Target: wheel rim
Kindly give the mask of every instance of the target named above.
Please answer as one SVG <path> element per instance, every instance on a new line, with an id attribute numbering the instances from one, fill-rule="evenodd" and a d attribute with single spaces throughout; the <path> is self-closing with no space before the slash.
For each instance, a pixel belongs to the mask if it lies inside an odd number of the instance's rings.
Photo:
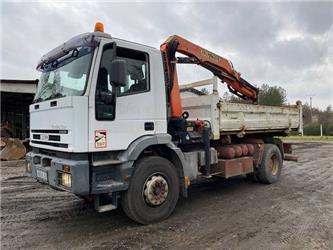
<path id="1" fill-rule="evenodd" d="M 269 162 L 269 166 L 271 171 L 271 174 L 275 176 L 278 174 L 279 168 L 279 163 L 277 157 L 274 155 L 272 155 Z"/>
<path id="2" fill-rule="evenodd" d="M 143 196 L 146 203 L 151 206 L 158 206 L 164 203 L 167 198 L 168 194 L 168 183 L 164 176 L 160 173 L 156 173 L 147 178 L 147 179 L 143 188 Z"/>

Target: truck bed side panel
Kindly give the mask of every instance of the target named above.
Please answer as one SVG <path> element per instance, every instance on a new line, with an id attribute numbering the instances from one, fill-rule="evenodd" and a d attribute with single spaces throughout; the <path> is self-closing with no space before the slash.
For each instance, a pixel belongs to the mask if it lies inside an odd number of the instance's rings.
<path id="1" fill-rule="evenodd" d="M 201 119 L 210 121 L 212 125 L 212 131 L 215 139 L 219 139 L 220 134 L 253 133 L 280 132 L 286 132 L 294 130 L 300 132 L 302 128 L 301 107 L 296 105 L 284 106 L 270 106 L 249 104 L 229 103 L 219 101 L 217 95 L 213 94 L 211 95 L 187 97 L 182 99 L 183 109 L 189 113 L 189 120 Z"/>

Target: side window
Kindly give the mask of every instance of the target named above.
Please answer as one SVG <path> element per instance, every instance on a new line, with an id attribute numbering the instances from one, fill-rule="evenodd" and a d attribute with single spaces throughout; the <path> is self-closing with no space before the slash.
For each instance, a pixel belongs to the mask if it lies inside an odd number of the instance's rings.
<path id="1" fill-rule="evenodd" d="M 149 65 L 148 60 L 149 62 L 148 54 L 143 52 L 138 51 L 125 48 L 117 47 L 117 58 L 121 59 L 126 61 L 127 65 L 128 72 L 126 85 L 122 87 L 118 88 L 117 95 L 120 96 L 134 94 L 147 91 L 149 90 Z"/>
<path id="2" fill-rule="evenodd" d="M 109 71 L 110 73 L 110 63 L 113 58 L 114 48 L 114 44 L 108 44 L 104 46 L 99 70 L 98 75 L 96 88 L 95 99 L 95 104 L 96 120 L 114 120 L 115 114 L 115 101 L 113 97 L 113 88 L 110 82 Z"/>

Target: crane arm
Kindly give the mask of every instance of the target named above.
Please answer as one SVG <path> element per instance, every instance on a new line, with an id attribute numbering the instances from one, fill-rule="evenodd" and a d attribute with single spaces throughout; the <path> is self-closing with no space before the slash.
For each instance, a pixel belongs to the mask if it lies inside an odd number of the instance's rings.
<path id="1" fill-rule="evenodd" d="M 177 74 L 176 63 L 197 64 L 207 69 L 227 84 L 229 91 L 244 99 L 249 99 L 256 103 L 258 95 L 258 88 L 252 85 L 242 78 L 241 78 L 240 73 L 235 70 L 231 62 L 227 59 L 205 49 L 179 36 L 175 35 L 168 38 L 160 47 L 162 53 L 165 66 L 165 74 L 167 79 L 169 90 L 169 100 L 171 108 L 171 116 L 175 118 L 180 118 L 182 114 L 182 108 Z M 176 51 L 187 56 L 187 57 L 175 58 Z"/>

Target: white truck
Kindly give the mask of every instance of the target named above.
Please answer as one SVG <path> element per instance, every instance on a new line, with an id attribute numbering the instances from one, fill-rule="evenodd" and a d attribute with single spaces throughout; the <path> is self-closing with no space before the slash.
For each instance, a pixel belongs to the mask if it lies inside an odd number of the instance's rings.
<path id="1" fill-rule="evenodd" d="M 297 160 L 291 153 L 291 146 L 274 137 L 287 135 L 292 131 L 302 132 L 302 111 L 301 104 L 279 107 L 221 102 L 214 83 L 214 93 L 181 98 L 175 63 L 194 63 L 203 66 L 228 85 L 230 91 L 241 97 L 256 101 L 258 90 L 242 78 L 229 61 L 178 36 L 170 37 L 159 49 L 115 38 L 104 32 L 102 25 L 98 22 L 94 32 L 78 35 L 43 56 L 37 67 L 41 74 L 34 102 L 30 107 L 30 144 L 33 150 L 26 155 L 26 170 L 29 175 L 54 188 L 71 192 L 80 197 L 94 201 L 96 209 L 101 212 L 117 208 L 119 203 L 130 218 L 141 224 L 148 224 L 165 219 L 172 213 L 180 195 L 187 197 L 191 183 L 205 178 L 220 177 L 226 178 L 245 174 L 264 183 L 274 183 L 279 179 L 283 160 Z M 176 51 L 188 56 L 181 58 L 175 56 Z"/>

